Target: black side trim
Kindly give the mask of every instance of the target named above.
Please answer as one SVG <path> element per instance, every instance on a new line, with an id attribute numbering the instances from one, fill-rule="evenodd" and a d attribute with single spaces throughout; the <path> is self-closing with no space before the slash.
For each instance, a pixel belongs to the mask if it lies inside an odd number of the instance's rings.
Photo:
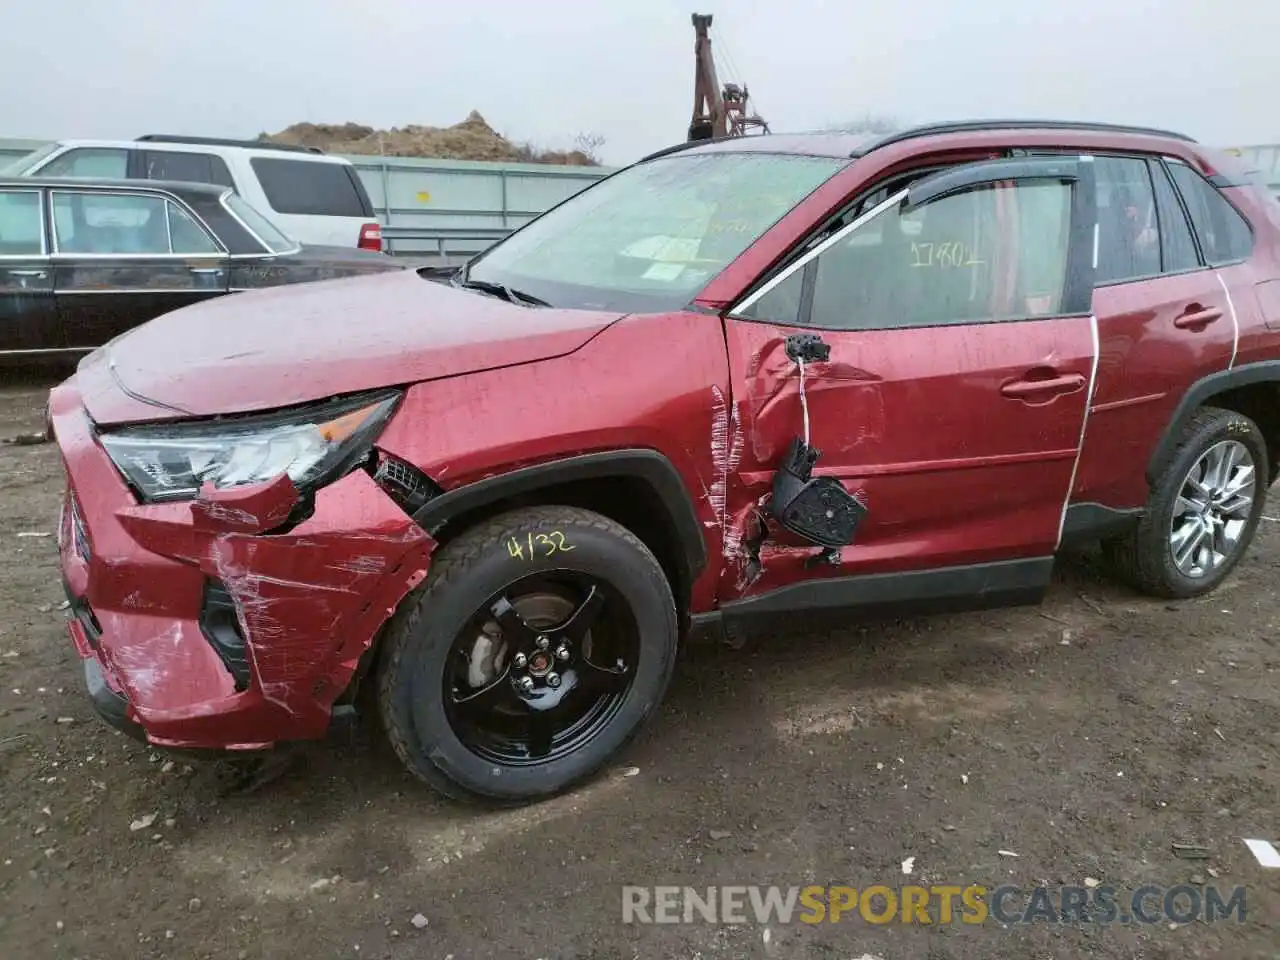
<path id="1" fill-rule="evenodd" d="M 140 725 L 127 718 L 127 701 L 109 687 L 96 660 L 91 657 L 83 661 L 84 678 L 89 698 L 99 716 L 110 726 L 143 743 L 147 742 L 145 733 Z"/>
<path id="2" fill-rule="evenodd" d="M 906 209 L 915 208 L 973 187 L 1003 180 L 1048 179 L 1073 183 L 1081 179 L 1081 163 L 1073 157 L 1055 155 L 1049 158 L 1009 158 L 963 164 L 923 177 L 913 182 L 908 189 Z"/>
<path id="3" fill-rule="evenodd" d="M 1143 514 L 1142 508 L 1119 509 L 1092 502 L 1071 504 L 1067 509 L 1063 527 L 1062 546 L 1072 546 L 1125 533 L 1139 522 Z"/>
<path id="4" fill-rule="evenodd" d="M 1181 399 L 1153 452 L 1146 470 L 1146 478 L 1149 485 L 1154 485 L 1174 452 L 1183 426 L 1212 396 L 1230 390 L 1259 383 L 1272 382 L 1280 383 L 1280 361 L 1260 361 L 1209 375 L 1191 385 Z"/>
<path id="5" fill-rule="evenodd" d="M 451 490 L 433 499 L 413 516 L 414 521 L 434 536 L 450 518 L 464 512 L 544 487 L 566 482 L 614 477 L 632 477 L 647 483 L 659 497 L 674 524 L 692 582 L 707 566 L 707 548 L 691 497 L 675 466 L 659 452 L 648 449 L 624 449 L 586 454 L 539 464 L 482 480 Z"/>
<path id="6" fill-rule="evenodd" d="M 1251 185 L 1250 181 L 1235 178 L 1223 173 L 1217 173 L 1206 178 L 1209 183 L 1217 188 L 1247 187 Z"/>
<path id="7" fill-rule="evenodd" d="M 746 616 L 819 611 L 847 610 L 852 614 L 869 616 L 918 615 L 1039 603 L 1048 588 L 1054 564 L 1052 556 L 916 571 L 827 578 L 797 583 L 756 596 L 723 604 L 720 610 L 725 620 Z M 697 619 L 700 625 L 709 625 L 713 619 L 704 614 Z"/>

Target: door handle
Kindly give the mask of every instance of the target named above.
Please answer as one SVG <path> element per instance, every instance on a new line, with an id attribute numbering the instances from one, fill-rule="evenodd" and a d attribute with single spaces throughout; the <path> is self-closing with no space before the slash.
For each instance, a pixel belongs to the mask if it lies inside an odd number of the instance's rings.
<path id="1" fill-rule="evenodd" d="M 43 279 L 47 277 L 47 271 L 39 269 L 8 269 L 7 271 L 11 276 Z"/>
<path id="2" fill-rule="evenodd" d="M 1072 393 L 1082 388 L 1085 383 L 1085 376 L 1078 374 L 1068 374 L 1039 381 L 1025 379 L 1012 381 L 1002 386 L 1000 392 L 1005 396 L 1017 399 L 1026 399 L 1040 397 L 1048 398 L 1060 395 Z"/>
<path id="3" fill-rule="evenodd" d="M 211 268 L 190 268 L 190 272 L 193 274 L 202 275 L 210 275 L 222 273 L 224 268 L 218 267 L 213 267 Z"/>
<path id="4" fill-rule="evenodd" d="M 1183 329 L 1201 329 L 1221 318 L 1224 314 L 1222 310 L 1214 307 L 1204 308 L 1197 304 L 1189 307 L 1173 321 L 1174 326 Z"/>

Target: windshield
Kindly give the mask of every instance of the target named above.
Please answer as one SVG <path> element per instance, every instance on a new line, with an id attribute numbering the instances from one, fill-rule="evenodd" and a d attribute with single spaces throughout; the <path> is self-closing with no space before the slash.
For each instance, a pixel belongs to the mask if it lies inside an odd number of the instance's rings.
<path id="1" fill-rule="evenodd" d="M 287 253 L 297 249 L 299 244 L 279 230 L 274 224 L 253 207 L 236 194 L 230 193 L 223 198 L 224 204 L 275 253 Z"/>
<path id="2" fill-rule="evenodd" d="M 7 164 L 0 168 L 0 176 L 13 177 L 25 175 L 30 168 L 60 148 L 61 144 L 54 142 L 29 153 L 13 159 Z"/>
<path id="3" fill-rule="evenodd" d="M 647 312 L 679 309 L 781 217 L 848 162 L 842 159 L 728 152 L 724 153 L 675 155 L 640 164 L 593 185 L 482 254 L 467 271 L 467 280 L 502 284 L 560 307 Z"/>

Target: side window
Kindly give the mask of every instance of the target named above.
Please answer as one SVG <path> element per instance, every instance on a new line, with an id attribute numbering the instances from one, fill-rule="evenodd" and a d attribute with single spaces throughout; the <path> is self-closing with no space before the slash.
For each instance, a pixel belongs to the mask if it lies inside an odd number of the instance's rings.
<path id="1" fill-rule="evenodd" d="M 203 183 L 234 187 L 230 172 L 222 158 L 212 154 L 177 151 L 148 151 L 145 155 L 145 174 L 147 179 L 169 181 Z"/>
<path id="2" fill-rule="evenodd" d="M 1201 266 L 1191 230 L 1168 175 L 1162 164 L 1151 162 L 1151 172 L 1155 186 L 1163 260 L 1162 265 L 1163 272 L 1168 274 L 1197 269 Z"/>
<path id="3" fill-rule="evenodd" d="M 1207 263 L 1216 266 L 1247 259 L 1253 250 L 1253 233 L 1246 220 L 1207 180 L 1185 163 L 1171 161 L 1169 169 L 1186 204 Z"/>
<path id="4" fill-rule="evenodd" d="M 1161 258 L 1155 196 L 1147 163 L 1143 159 L 1118 157 L 1098 157 L 1095 163 L 1097 188 L 1098 258 L 1095 283 L 1101 285 L 1155 276 L 1161 272 Z"/>
<path id="5" fill-rule="evenodd" d="M 55 192 L 53 196 L 54 231 L 58 251 L 62 253 L 110 255 L 160 255 L 170 253 L 169 233 L 166 211 L 167 201 L 161 197 L 105 193 Z"/>
<path id="6" fill-rule="evenodd" d="M 19 256 L 39 256 L 43 254 L 43 226 L 39 192 L 32 190 L 0 190 L 0 256 L 10 257 Z"/>
<path id="7" fill-rule="evenodd" d="M 791 325 L 800 323 L 804 280 L 807 271 L 802 269 L 792 274 L 746 309 L 739 314 L 748 319 Z"/>
<path id="8" fill-rule="evenodd" d="M 145 156 L 145 179 L 181 182 L 212 183 L 211 158 L 209 154 L 172 151 L 146 151 Z"/>
<path id="9" fill-rule="evenodd" d="M 171 252 L 177 254 L 204 255 L 221 253 L 220 248 L 203 228 L 184 210 L 171 202 L 167 203 Z"/>
<path id="10" fill-rule="evenodd" d="M 1060 309 L 1065 284 L 1071 220 L 1071 187 L 1057 182 L 1027 181 L 986 185 L 938 199 L 918 209 L 903 214 L 901 204 L 885 209 L 847 234 L 809 265 L 816 273 L 806 325 L 824 329 L 887 329 L 1022 319 L 1051 314 Z M 766 297 L 758 303 L 760 317 L 785 323 L 792 303 L 799 301 L 800 286 L 795 275 L 770 293 L 772 309 L 765 309 Z"/>
<path id="11" fill-rule="evenodd" d="M 109 148 L 76 148 L 62 154 L 38 171 L 41 175 L 52 177 L 92 177 L 114 179 L 125 179 L 128 173 L 128 150 Z"/>

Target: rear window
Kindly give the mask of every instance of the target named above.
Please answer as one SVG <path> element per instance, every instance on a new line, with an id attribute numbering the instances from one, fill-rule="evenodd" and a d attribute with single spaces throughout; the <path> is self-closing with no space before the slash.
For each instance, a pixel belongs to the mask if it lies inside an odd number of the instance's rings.
<path id="1" fill-rule="evenodd" d="M 291 252 L 299 246 L 297 242 L 283 233 L 254 208 L 235 193 L 229 193 L 223 199 L 224 204 L 250 231 L 254 233 L 275 253 L 284 253 Z"/>
<path id="2" fill-rule="evenodd" d="M 266 157 L 255 157 L 251 161 L 271 208 L 281 214 L 370 218 L 373 214 L 366 199 L 354 181 L 354 175 L 345 164 Z"/>

